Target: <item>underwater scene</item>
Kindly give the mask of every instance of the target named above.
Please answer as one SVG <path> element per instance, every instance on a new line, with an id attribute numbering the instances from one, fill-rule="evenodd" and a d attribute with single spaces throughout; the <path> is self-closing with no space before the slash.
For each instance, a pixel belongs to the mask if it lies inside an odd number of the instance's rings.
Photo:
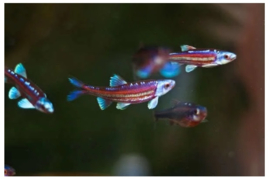
<path id="1" fill-rule="evenodd" d="M 265 176 L 264 92 L 265 30 L 265 7 L 263 3 L 259 4 L 134 4 L 130 3 L 122 4 L 117 3 L 111 4 L 19 4 L 5 3 L 4 22 L 5 84 L 4 88 L 5 104 L 5 143 L 4 147 L 5 157 L 5 176 Z"/>

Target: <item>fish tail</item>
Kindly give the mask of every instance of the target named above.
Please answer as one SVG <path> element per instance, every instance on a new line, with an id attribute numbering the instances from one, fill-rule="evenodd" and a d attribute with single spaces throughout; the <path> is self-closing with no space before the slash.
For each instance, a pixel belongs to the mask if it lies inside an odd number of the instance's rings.
<path id="1" fill-rule="evenodd" d="M 72 101 L 76 99 L 80 96 L 84 94 L 85 94 L 86 91 L 84 90 L 75 90 L 77 91 L 72 91 L 67 97 L 67 101 Z"/>
<path id="2" fill-rule="evenodd" d="M 83 88 L 85 85 L 85 84 L 74 77 L 69 77 L 71 78 L 68 78 L 70 82 L 70 83 L 79 88 Z"/>
<path id="3" fill-rule="evenodd" d="M 83 89 L 85 85 L 85 84 L 74 77 L 69 77 L 71 78 L 68 78 L 71 84 L 79 88 L 81 88 L 81 90 L 76 90 L 71 92 L 67 97 L 67 101 L 72 101 L 76 99 L 80 96 L 86 93 L 86 90 Z"/>

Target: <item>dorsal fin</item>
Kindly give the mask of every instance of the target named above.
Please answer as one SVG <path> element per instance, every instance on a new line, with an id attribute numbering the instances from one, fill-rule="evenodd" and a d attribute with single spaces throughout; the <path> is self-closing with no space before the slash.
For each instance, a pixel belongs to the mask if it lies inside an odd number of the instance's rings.
<path id="1" fill-rule="evenodd" d="M 195 47 L 188 45 L 182 45 L 180 46 L 182 51 L 186 51 L 194 49 L 197 49 Z"/>
<path id="2" fill-rule="evenodd" d="M 115 74 L 114 73 L 114 77 L 113 75 L 110 79 L 110 85 L 111 87 L 127 84 L 127 82 L 121 77 Z"/>
<path id="3" fill-rule="evenodd" d="M 21 64 L 23 63 L 20 63 L 16 65 L 14 72 L 26 78 L 27 78 L 26 71 L 23 65 Z"/>

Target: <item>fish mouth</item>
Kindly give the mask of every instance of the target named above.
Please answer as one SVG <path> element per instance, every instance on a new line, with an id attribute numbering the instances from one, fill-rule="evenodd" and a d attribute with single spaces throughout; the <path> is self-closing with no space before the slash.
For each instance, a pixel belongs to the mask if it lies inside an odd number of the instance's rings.
<path id="1" fill-rule="evenodd" d="M 235 60 L 237 57 L 237 55 L 236 54 L 232 54 L 230 57 L 231 60 Z"/>
<path id="2" fill-rule="evenodd" d="M 175 81 L 173 79 L 171 82 L 172 88 L 175 86 Z"/>

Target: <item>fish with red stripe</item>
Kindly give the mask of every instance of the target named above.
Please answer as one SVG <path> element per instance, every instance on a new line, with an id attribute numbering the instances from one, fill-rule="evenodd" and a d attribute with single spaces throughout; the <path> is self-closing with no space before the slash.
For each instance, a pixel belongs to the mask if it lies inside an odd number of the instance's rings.
<path id="1" fill-rule="evenodd" d="M 54 111 L 53 105 L 47 98 L 47 96 L 40 88 L 27 78 L 25 67 L 20 63 L 16 66 L 14 71 L 8 68 L 5 68 L 5 82 L 7 83 L 11 83 L 16 86 L 11 88 L 8 95 L 10 100 L 11 99 L 16 99 L 20 97 L 24 97 L 18 103 L 18 107 L 25 109 L 36 109 L 42 112 L 47 113 L 53 113 Z"/>
<path id="2" fill-rule="evenodd" d="M 97 96 L 97 100 L 101 110 L 103 110 L 110 106 L 112 102 L 117 102 L 116 108 L 122 110 L 127 109 L 125 108 L 131 104 L 141 103 L 149 101 L 148 106 L 149 109 L 152 109 L 156 107 L 158 103 L 158 98 L 163 95 L 170 91 L 175 85 L 175 81 L 170 79 L 162 80 L 148 80 L 135 82 L 131 83 L 127 83 L 124 79 L 117 75 L 113 75 L 110 80 L 110 87 L 98 87 L 87 85 L 80 81 L 75 78 L 69 78 L 70 83 L 81 89 L 71 92 L 67 97 L 67 101 L 71 101 L 75 99 L 84 94 L 88 94 L 90 95 Z"/>
<path id="3" fill-rule="evenodd" d="M 183 64 L 187 64 L 186 68 L 185 66 L 185 72 L 189 72 L 193 71 L 196 67 L 213 67 L 226 64 L 236 59 L 236 54 L 227 51 L 223 51 L 215 49 L 197 49 L 194 47 L 187 45 L 182 45 L 181 48 L 182 52 L 174 53 L 170 53 L 169 56 L 169 61 L 174 64 L 174 63 L 178 63 L 179 65 Z"/>

